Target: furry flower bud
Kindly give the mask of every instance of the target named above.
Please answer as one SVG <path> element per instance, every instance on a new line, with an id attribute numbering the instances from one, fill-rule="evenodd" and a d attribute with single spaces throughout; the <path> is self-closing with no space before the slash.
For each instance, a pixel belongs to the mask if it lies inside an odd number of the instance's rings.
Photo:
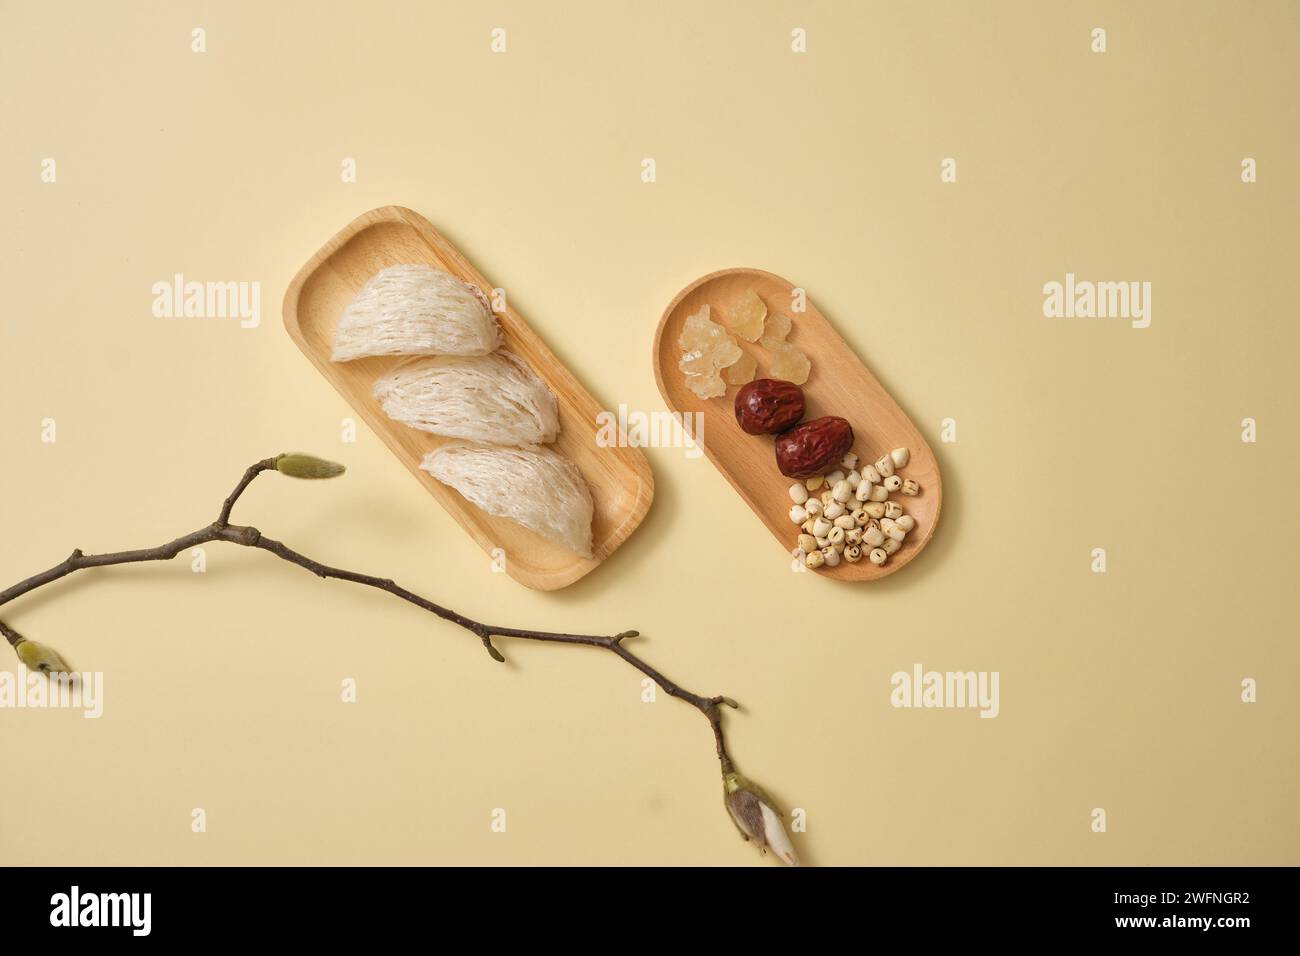
<path id="1" fill-rule="evenodd" d="M 302 479 L 322 479 L 335 477 L 345 472 L 344 465 L 302 453 L 282 454 L 276 461 L 276 469 L 281 473 L 291 477 Z"/>
<path id="2" fill-rule="evenodd" d="M 17 645 L 16 650 L 18 657 L 27 668 L 32 671 L 39 671 L 46 674 L 73 673 L 73 669 L 56 650 L 46 645 L 31 640 L 23 640 Z"/>
<path id="3" fill-rule="evenodd" d="M 763 854 L 770 848 L 776 856 L 791 866 L 798 866 L 799 862 L 782 822 L 782 814 L 763 789 L 739 773 L 731 772 L 724 775 L 724 801 L 731 818 L 746 840 L 752 840 Z"/>

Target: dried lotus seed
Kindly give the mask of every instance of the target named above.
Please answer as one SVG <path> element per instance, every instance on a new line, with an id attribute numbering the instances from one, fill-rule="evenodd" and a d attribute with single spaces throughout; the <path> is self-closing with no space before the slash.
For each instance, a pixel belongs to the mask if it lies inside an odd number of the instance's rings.
<path id="1" fill-rule="evenodd" d="M 904 495 L 915 496 L 919 494 L 920 486 L 914 479 L 909 478 L 904 480 L 901 487 L 901 491 Z"/>
<path id="2" fill-rule="evenodd" d="M 820 553 L 824 556 L 826 567 L 836 567 L 840 562 L 840 553 L 834 547 L 826 547 Z"/>
<path id="3" fill-rule="evenodd" d="M 891 461 L 895 468 L 904 468 L 908 463 L 910 456 L 909 450 L 905 447 L 894 448 L 890 453 Z"/>
<path id="4" fill-rule="evenodd" d="M 868 556 L 871 563 L 878 566 L 882 566 L 886 563 L 888 556 L 887 552 L 880 548 L 873 548 Z"/>
<path id="5" fill-rule="evenodd" d="M 885 509 L 884 513 L 886 517 L 896 519 L 903 514 L 903 510 L 901 506 L 895 502 L 890 501 L 885 503 L 884 507 Z"/>
<path id="6" fill-rule="evenodd" d="M 809 495 L 802 483 L 794 483 L 788 490 L 791 500 L 796 504 L 803 504 L 808 501 Z"/>
<path id="7" fill-rule="evenodd" d="M 871 485 L 870 500 L 874 502 L 885 502 L 888 497 L 888 490 L 882 485 Z"/>
<path id="8" fill-rule="evenodd" d="M 887 537 L 881 546 L 886 553 L 887 554 L 891 555 L 898 551 L 901 547 L 901 541 L 893 538 Z"/>
<path id="9" fill-rule="evenodd" d="M 805 566 L 811 569 L 815 569 L 820 567 L 824 564 L 825 560 L 823 553 L 819 550 L 815 550 L 808 553 L 805 558 Z"/>
<path id="10" fill-rule="evenodd" d="M 896 474 L 885 478 L 883 484 L 888 491 L 898 491 L 902 485 L 902 478 Z"/>
<path id="11" fill-rule="evenodd" d="M 843 528 L 839 527 L 831 528 L 831 530 L 827 536 L 827 540 L 830 545 L 842 544 L 844 542 L 845 532 Z"/>
<path id="12" fill-rule="evenodd" d="M 848 502 L 853 497 L 853 490 L 847 480 L 842 479 L 836 482 L 831 493 L 835 501 L 842 503 Z"/>
<path id="13" fill-rule="evenodd" d="M 846 531 L 856 528 L 856 523 L 852 516 L 845 514 L 834 519 L 834 523 L 836 528 Z"/>
<path id="14" fill-rule="evenodd" d="M 807 512 L 803 506 L 795 504 L 791 508 L 789 514 L 790 519 L 793 524 L 802 525 L 808 518 Z"/>
<path id="15" fill-rule="evenodd" d="M 818 550 L 814 536 L 807 534 L 801 534 L 798 538 L 798 545 L 799 549 L 806 553 L 810 553 L 815 550 Z"/>
<path id="16" fill-rule="evenodd" d="M 823 513 L 826 518 L 831 520 L 835 520 L 842 516 L 845 512 L 844 504 L 832 501 L 832 503 L 824 507 Z"/>
<path id="17" fill-rule="evenodd" d="M 860 560 L 862 555 L 860 547 L 855 545 L 851 545 L 845 548 L 843 556 L 846 561 L 850 563 L 856 563 Z"/>
<path id="18" fill-rule="evenodd" d="M 895 525 L 904 531 L 909 532 L 915 528 L 915 520 L 912 516 L 904 514 L 898 517 L 895 522 Z"/>
<path id="19" fill-rule="evenodd" d="M 878 519 L 884 516 L 886 508 L 885 504 L 875 501 L 865 503 L 862 510 L 871 518 Z"/>
<path id="20" fill-rule="evenodd" d="M 884 455 L 874 463 L 874 467 L 882 479 L 893 475 L 895 470 L 892 460 L 889 455 Z"/>
<path id="21" fill-rule="evenodd" d="M 840 463 L 843 468 L 850 471 L 854 470 L 858 462 L 858 456 L 852 452 L 847 452 L 842 458 Z"/>
<path id="22" fill-rule="evenodd" d="M 811 492 L 818 490 L 822 485 L 825 479 L 821 476 L 813 476 L 805 479 L 805 487 Z"/>

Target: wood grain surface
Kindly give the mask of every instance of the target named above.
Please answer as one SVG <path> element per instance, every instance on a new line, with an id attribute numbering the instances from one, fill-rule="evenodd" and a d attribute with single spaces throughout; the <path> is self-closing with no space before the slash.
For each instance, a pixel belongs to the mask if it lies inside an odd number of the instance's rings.
<path id="1" fill-rule="evenodd" d="M 876 580 L 903 568 L 919 554 L 934 533 L 942 504 L 942 484 L 935 455 L 913 422 L 808 298 L 805 312 L 793 312 L 794 285 L 779 276 L 755 269 L 735 268 L 708 274 L 684 288 L 667 307 L 658 326 L 653 347 L 653 362 L 659 390 L 671 410 L 680 413 L 703 412 L 703 450 L 788 553 L 797 546 L 798 527 L 791 522 L 788 488 L 794 481 L 777 470 L 772 437 L 748 435 L 739 428 L 733 411 L 737 386 L 729 386 L 725 396 L 703 401 L 690 391 L 678 364 L 682 353 L 677 341 L 686 318 L 707 303 L 714 319 L 725 327 L 730 308 L 751 288 L 758 293 L 771 313 L 784 313 L 794 320 L 788 341 L 809 356 L 813 370 L 804 388 L 807 404 L 805 421 L 828 414 L 847 418 L 855 432 L 854 450 L 864 461 L 873 461 L 897 447 L 908 447 L 911 461 L 899 474 L 916 480 L 922 488 L 918 497 L 891 494 L 917 522 L 901 548 L 882 567 L 871 564 L 865 557 L 855 565 L 842 561 L 836 568 L 819 568 L 815 573 L 843 581 Z M 741 347 L 755 355 L 763 378 L 772 354 L 760 344 L 740 341 Z"/>
<path id="2" fill-rule="evenodd" d="M 283 313 L 287 331 L 308 358 L 427 490 L 489 554 L 502 553 L 506 572 L 525 586 L 542 590 L 559 589 L 583 577 L 623 543 L 644 519 L 654 495 L 654 477 L 645 455 L 635 447 L 600 447 L 596 441 L 599 404 L 510 306 L 498 316 L 507 349 L 525 360 L 557 396 L 562 433 L 553 447 L 570 457 L 579 467 L 590 488 L 596 506 L 593 524 L 594 557 L 587 560 L 511 521 L 489 516 L 418 467 L 426 454 L 448 440 L 390 420 L 372 396 L 373 382 L 403 358 L 399 356 L 367 358 L 345 363 L 331 363 L 333 335 L 344 309 L 368 279 L 385 267 L 406 263 L 426 263 L 448 272 L 492 295 L 493 285 L 422 216 L 404 207 L 386 206 L 367 212 L 346 226 L 304 265 L 286 291 Z M 491 573 L 485 560 L 482 573 Z"/>

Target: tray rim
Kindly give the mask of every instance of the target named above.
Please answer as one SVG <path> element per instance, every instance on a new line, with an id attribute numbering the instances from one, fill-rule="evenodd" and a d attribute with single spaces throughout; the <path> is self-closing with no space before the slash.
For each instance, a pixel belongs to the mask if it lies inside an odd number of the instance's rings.
<path id="1" fill-rule="evenodd" d="M 480 271 L 426 217 L 407 207 L 391 204 L 368 210 L 355 217 L 317 249 L 297 271 L 285 291 L 282 307 L 282 320 L 289 337 L 317 371 L 378 436 L 387 448 L 424 485 L 414 465 L 393 449 L 369 410 L 357 406 L 344 388 L 328 371 L 330 363 L 311 349 L 306 342 L 299 313 L 302 290 L 315 273 L 356 236 L 374 226 L 395 223 L 413 227 L 432 247 L 446 250 L 463 268 L 487 281 Z M 550 591 L 565 587 L 585 577 L 618 549 L 642 523 L 655 496 L 655 479 L 648 458 L 641 449 L 624 443 L 606 450 L 625 462 L 628 471 L 636 480 L 636 492 L 623 520 L 607 536 L 602 545 L 606 554 L 588 559 L 575 555 L 571 564 L 549 571 L 520 568 L 516 562 L 506 561 L 506 572 L 511 578 L 532 589 Z M 558 359 L 543 339 L 508 303 L 506 313 L 556 365 L 564 370 L 594 407 L 600 405 L 581 380 Z M 425 487 L 426 491 L 487 554 L 501 543 L 479 533 L 458 512 L 476 507 L 465 501 L 461 509 L 449 507 Z"/>
<path id="2" fill-rule="evenodd" d="M 927 487 L 926 494 L 934 498 L 934 511 L 923 536 L 901 560 L 891 560 L 881 567 L 862 562 L 857 565 L 842 564 L 828 572 L 818 572 L 818 576 L 839 581 L 853 582 L 876 581 L 900 571 L 914 560 L 928 545 L 938 527 L 943 505 L 942 474 L 938 458 L 923 433 L 896 398 L 884 387 L 820 309 L 814 305 L 820 318 L 835 341 L 871 378 L 890 399 L 914 429 L 917 437 L 934 463 L 936 480 L 933 487 Z M 670 410 L 678 414 L 685 414 L 684 410 L 675 405 L 665 384 L 663 369 L 660 360 L 663 336 L 669 320 L 684 299 L 702 285 L 726 276 L 749 275 L 761 277 L 792 288 L 800 288 L 783 276 L 766 270 L 744 266 L 716 270 L 699 277 L 686 285 L 674 296 L 664 310 L 657 325 L 652 344 L 652 362 L 657 387 L 663 400 Z M 771 531 L 758 506 L 738 483 L 729 470 L 721 464 L 706 440 L 703 444 L 705 454 L 766 530 Z M 847 568 L 856 569 L 856 576 L 848 577 Z"/>

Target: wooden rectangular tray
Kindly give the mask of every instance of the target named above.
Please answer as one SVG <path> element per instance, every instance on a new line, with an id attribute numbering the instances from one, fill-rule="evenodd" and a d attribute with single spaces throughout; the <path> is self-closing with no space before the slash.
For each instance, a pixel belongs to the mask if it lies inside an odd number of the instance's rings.
<path id="1" fill-rule="evenodd" d="M 738 388 L 730 385 L 725 396 L 703 401 L 688 389 L 678 365 L 681 353 L 677 342 L 686 318 L 707 303 L 724 328 L 730 308 L 750 288 L 764 300 L 769 310 L 792 316 L 793 326 L 788 341 L 809 356 L 813 367 L 809 380 L 803 387 L 807 403 L 806 420 L 830 414 L 848 419 L 855 432 L 855 452 L 869 462 L 900 446 L 910 449 L 910 463 L 899 473 L 919 481 L 922 491 L 916 498 L 891 494 L 918 523 L 901 548 L 881 567 L 865 559 L 814 572 L 841 581 L 877 580 L 909 564 L 929 541 L 937 525 L 942 501 L 942 486 L 937 460 L 921 433 L 809 299 L 802 314 L 792 311 L 793 285 L 779 276 L 755 269 L 735 268 L 705 275 L 682 290 L 666 308 L 657 330 L 652 353 L 658 388 L 670 409 L 679 413 L 703 412 L 703 448 L 708 457 L 788 552 L 796 548 L 799 529 L 791 522 L 788 489 L 795 479 L 784 477 L 777 468 L 772 437 L 745 434 L 735 421 L 734 401 Z M 738 343 L 758 359 L 760 378 L 769 366 L 770 351 L 756 343 Z"/>
<path id="2" fill-rule="evenodd" d="M 400 357 L 369 358 L 343 363 L 331 363 L 333 335 L 344 308 L 373 274 L 395 264 L 426 263 L 449 272 L 490 295 L 494 286 L 422 216 L 404 207 L 386 206 L 367 212 L 346 226 L 304 265 L 287 289 L 283 310 L 286 329 L 305 355 L 420 482 L 488 554 L 503 549 L 507 574 L 526 586 L 542 590 L 563 588 L 589 573 L 640 525 L 654 497 L 654 478 L 647 459 L 637 447 L 598 447 L 596 417 L 602 407 L 510 306 L 498 317 L 504 336 L 504 347 L 524 359 L 557 396 L 561 431 L 554 447 L 576 462 L 591 489 L 595 507 L 593 526 L 594 557 L 587 560 L 511 521 L 489 516 L 418 467 L 425 456 L 445 440 L 389 419 L 372 396 L 373 382 L 399 361 Z"/>

